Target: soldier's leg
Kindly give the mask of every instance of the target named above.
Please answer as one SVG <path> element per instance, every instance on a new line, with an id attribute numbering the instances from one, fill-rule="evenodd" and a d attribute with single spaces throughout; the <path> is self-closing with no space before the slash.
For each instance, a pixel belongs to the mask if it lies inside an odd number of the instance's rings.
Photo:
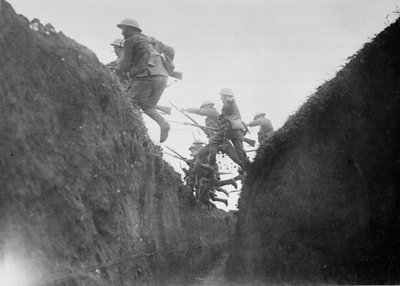
<path id="1" fill-rule="evenodd" d="M 218 201 L 224 203 L 227 207 L 228 205 L 228 201 L 225 199 L 219 198 L 214 194 L 212 192 L 212 195 L 210 195 L 210 199 L 213 201 Z"/>
<path id="2" fill-rule="evenodd" d="M 198 154 L 197 152 L 197 157 L 200 162 L 208 162 L 208 158 L 207 158 L 210 154 L 210 159 L 209 161 L 210 165 L 214 166 L 216 163 L 216 155 L 218 152 L 218 146 L 214 145 L 210 143 L 199 149 Z"/>
<path id="3" fill-rule="evenodd" d="M 229 196 L 229 192 L 226 190 L 220 187 L 216 187 L 215 190 L 221 192 L 223 192 L 228 198 Z"/>
<path id="4" fill-rule="evenodd" d="M 161 132 L 160 135 L 160 142 L 162 143 L 167 139 L 170 128 L 169 124 L 160 113 L 159 114 L 155 107 L 156 106 L 166 86 L 167 82 L 167 77 L 161 76 L 152 76 L 148 78 L 151 83 L 152 88 L 150 93 L 143 102 L 142 107 L 143 111 L 151 118 L 159 124 Z"/>
<path id="5" fill-rule="evenodd" d="M 241 162 L 241 165 L 242 169 L 247 169 L 250 163 L 243 146 L 244 132 L 241 130 L 231 130 L 229 133 L 229 137 L 228 137 L 232 142 L 238 156 Z"/>
<path id="6" fill-rule="evenodd" d="M 237 184 L 234 178 L 230 178 L 232 179 L 220 180 L 215 183 L 216 187 L 217 186 L 232 185 L 236 189 L 237 188 Z"/>
<path id="7" fill-rule="evenodd" d="M 152 92 L 153 89 L 151 81 L 150 81 L 146 78 L 136 78 L 129 89 L 128 92 L 129 97 L 133 105 L 136 105 L 143 109 L 147 100 Z"/>
<path id="8" fill-rule="evenodd" d="M 221 130 L 212 136 L 209 141 L 211 142 L 207 145 L 208 147 L 210 158 L 210 165 L 216 165 L 216 156 L 220 149 L 223 144 L 224 140 L 226 136 L 226 132 L 225 130 Z"/>
<path id="9" fill-rule="evenodd" d="M 228 140 L 224 146 L 224 148 L 223 153 L 224 153 L 230 157 L 233 162 L 240 166 L 241 165 L 241 161 L 238 156 L 234 147 L 230 141 Z"/>
<path id="10" fill-rule="evenodd" d="M 199 201 L 203 203 L 207 203 L 209 201 L 210 197 L 210 190 L 212 186 L 211 185 L 207 180 L 203 180 L 200 187 Z"/>
<path id="11" fill-rule="evenodd" d="M 152 86 L 152 90 L 150 94 L 146 99 L 147 100 L 143 103 L 146 105 L 151 107 L 155 107 L 158 103 L 167 84 L 167 77 L 158 75 L 156 76 L 152 76 L 148 77 L 150 82 Z"/>
<path id="12" fill-rule="evenodd" d="M 148 107 L 142 111 L 147 115 L 155 121 L 157 122 L 157 123 L 160 127 L 160 143 L 164 142 L 167 139 L 170 128 L 170 126 L 169 124 L 159 112 L 154 108 L 148 108 Z"/>

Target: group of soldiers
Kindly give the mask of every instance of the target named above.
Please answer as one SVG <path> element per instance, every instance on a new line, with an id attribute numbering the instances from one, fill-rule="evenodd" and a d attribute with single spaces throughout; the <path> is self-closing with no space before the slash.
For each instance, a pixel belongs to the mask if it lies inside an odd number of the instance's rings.
<path id="1" fill-rule="evenodd" d="M 199 200 L 208 206 L 213 206 L 212 201 L 218 201 L 227 205 L 228 201 L 217 196 L 215 192 L 221 192 L 228 196 L 230 194 L 222 187 L 226 185 L 232 185 L 236 190 L 237 186 L 236 181 L 243 181 L 250 163 L 243 146 L 245 141 L 252 146 L 256 143 L 249 138 L 245 138 L 247 127 L 260 126 L 258 137 L 259 143 L 266 139 L 272 134 L 273 130 L 271 122 L 265 117 L 265 113 L 258 113 L 254 116 L 254 120 L 247 124 L 243 122 L 237 105 L 235 99 L 235 94 L 231 89 L 225 88 L 219 92 L 223 106 L 220 114 L 216 109 L 213 102 L 206 101 L 201 104 L 200 108 L 193 108 L 183 109 L 184 112 L 200 115 L 205 117 L 205 127 L 203 130 L 208 138 L 208 144 L 205 144 L 199 140 L 195 140 L 188 150 L 191 152 L 192 159 L 188 162 L 189 168 L 184 170 L 186 184 Z M 216 158 L 217 153 L 226 154 L 231 160 L 239 166 L 239 175 L 229 179 L 221 180 L 222 173 L 220 173 Z"/>
<path id="2" fill-rule="evenodd" d="M 196 114 L 205 117 L 205 126 L 198 125 L 193 119 L 195 125 L 201 128 L 205 133 L 208 139 L 208 144 L 195 140 L 190 148 L 192 159 L 181 158 L 188 164 L 188 169 L 184 168 L 186 186 L 195 196 L 198 200 L 209 206 L 214 206 L 211 201 L 219 201 L 227 204 L 227 200 L 218 197 L 215 192 L 223 192 L 229 197 L 229 193 L 221 186 L 231 185 L 237 188 L 236 181 L 243 179 L 250 163 L 243 146 L 246 141 L 254 146 L 255 141 L 245 137 L 249 127 L 260 126 L 258 137 L 259 144 L 266 139 L 274 132 L 271 122 L 265 117 L 265 113 L 258 113 L 254 116 L 254 120 L 248 124 L 244 123 L 235 100 L 235 93 L 230 88 L 222 88 L 219 93 L 222 103 L 221 113 L 216 109 L 213 102 L 207 101 L 203 102 L 199 108 L 180 109 L 187 117 L 191 119 L 187 113 Z M 181 74 L 175 71 L 173 63 L 175 53 L 173 48 L 152 37 L 145 36 L 136 20 L 130 19 L 124 19 L 116 26 L 121 29 L 124 39 L 117 39 L 111 44 L 118 58 L 107 65 L 118 77 L 121 84 L 128 94 L 132 103 L 142 109 L 144 113 L 157 122 L 160 127 L 160 143 L 167 141 L 170 126 L 168 122 L 156 109 L 161 109 L 158 103 L 163 92 L 167 85 L 167 80 L 169 76 L 181 79 Z M 229 156 L 239 167 L 239 175 L 231 179 L 221 180 L 221 174 L 215 157 L 220 152 Z"/>

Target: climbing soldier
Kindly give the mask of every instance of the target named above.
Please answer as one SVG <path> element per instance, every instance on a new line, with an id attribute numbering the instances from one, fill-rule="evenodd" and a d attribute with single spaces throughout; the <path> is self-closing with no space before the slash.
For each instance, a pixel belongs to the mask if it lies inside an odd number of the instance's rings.
<path id="1" fill-rule="evenodd" d="M 266 114 L 261 112 L 257 112 L 259 113 L 256 113 L 252 121 L 248 124 L 246 124 L 250 127 L 260 126 L 260 128 L 257 134 L 258 134 L 258 141 L 260 145 L 264 140 L 265 140 L 269 138 L 273 133 L 274 130 L 270 120 L 266 118 L 265 117 Z"/>
<path id="2" fill-rule="evenodd" d="M 124 40 L 122 39 L 116 39 L 109 45 L 113 46 L 115 55 L 117 56 L 117 59 L 111 62 L 106 65 L 108 67 L 112 70 L 114 71 L 115 70 L 118 68 L 118 61 L 122 53 L 124 45 L 123 46 Z"/>
<path id="3" fill-rule="evenodd" d="M 183 109 L 183 111 L 207 117 L 205 119 L 205 126 L 209 128 L 202 128 L 202 129 L 210 140 L 211 137 L 215 135 L 220 127 L 220 122 L 219 118 L 220 114 L 214 106 L 214 103 L 210 101 L 204 101 L 199 108 L 191 108 Z M 236 152 L 234 147 L 230 141 L 225 141 L 222 149 L 221 147 L 221 151 L 229 156 L 232 160 L 234 162 L 240 166 L 241 162 Z"/>
<path id="4" fill-rule="evenodd" d="M 191 153 L 190 155 L 194 158 L 196 157 L 199 150 L 204 146 L 204 142 L 200 139 L 195 139 L 191 146 L 190 145 L 189 151 L 191 151 Z"/>
<path id="5" fill-rule="evenodd" d="M 233 91 L 227 88 L 223 88 L 220 92 L 221 99 L 223 103 L 222 111 L 220 116 L 220 126 L 226 126 L 223 128 L 210 138 L 210 143 L 203 148 L 198 152 L 198 156 L 200 159 L 209 155 L 210 155 L 210 164 L 214 164 L 216 155 L 221 149 L 224 150 L 224 146 L 226 146 L 226 142 L 230 141 L 233 145 L 239 159 L 238 164 L 242 169 L 247 169 L 250 163 L 249 159 L 248 159 L 243 147 L 243 143 L 246 127 L 242 121 L 240 113 L 235 100 Z"/>
<path id="6" fill-rule="evenodd" d="M 174 49 L 153 38 L 148 37 L 141 33 L 141 29 L 136 21 L 128 18 L 123 20 L 116 26 L 121 29 L 125 40 L 123 53 L 119 62 L 119 70 L 127 74 L 134 81 L 128 91 L 131 98 L 132 103 L 136 104 L 151 118 L 159 124 L 160 128 L 160 142 L 164 142 L 167 139 L 170 128 L 169 124 L 155 108 L 167 84 L 168 74 L 168 67 L 165 63 L 165 58 L 168 58 L 171 62 L 174 58 Z"/>
<path id="7" fill-rule="evenodd" d="M 210 127 L 210 129 L 203 129 L 203 130 L 208 138 L 210 138 L 217 132 L 211 128 L 219 129 L 219 121 L 218 119 L 219 113 L 215 107 L 214 108 L 214 103 L 209 101 L 205 101 L 201 104 L 200 108 L 191 108 L 183 109 L 183 112 L 184 111 L 206 117 L 205 120 L 205 126 Z"/>
<path id="8" fill-rule="evenodd" d="M 111 62 L 106 65 L 118 78 L 122 88 L 125 90 L 130 86 L 130 80 L 126 73 L 121 72 L 118 68 L 118 64 L 120 59 L 121 58 L 124 46 L 124 40 L 122 39 L 116 39 L 110 44 L 114 49 L 114 53 L 115 53 L 117 57 L 115 60 Z"/>

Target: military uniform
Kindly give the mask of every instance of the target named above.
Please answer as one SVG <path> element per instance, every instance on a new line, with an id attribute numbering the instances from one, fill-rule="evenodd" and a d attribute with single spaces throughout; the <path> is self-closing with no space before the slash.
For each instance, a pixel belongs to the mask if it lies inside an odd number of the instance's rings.
<path id="1" fill-rule="evenodd" d="M 260 113 L 254 117 L 254 120 L 247 125 L 251 127 L 260 126 L 260 128 L 257 134 L 258 136 L 258 141 L 260 144 L 265 140 L 269 138 L 273 133 L 274 130 L 270 120 L 264 117 L 265 115 L 264 113 Z"/>
<path id="2" fill-rule="evenodd" d="M 219 129 L 220 125 L 219 113 L 212 102 L 206 102 L 203 102 L 200 108 L 192 108 L 184 109 L 184 111 L 206 117 L 205 121 L 205 125 L 210 128 Z M 221 151 L 229 156 L 236 164 L 240 165 L 241 161 L 236 153 L 234 146 L 229 141 L 225 141 Z M 203 129 L 205 133 L 209 139 L 214 136 L 217 132 L 217 130 L 207 129 Z"/>
<path id="3" fill-rule="evenodd" d="M 119 70 L 128 73 L 133 82 L 128 91 L 132 103 L 138 105 L 147 115 L 158 123 L 161 129 L 160 143 L 166 140 L 170 128 L 168 122 L 159 114 L 155 108 L 167 84 L 168 72 L 164 64 L 163 57 L 163 53 L 167 55 L 172 59 L 174 58 L 174 52 L 172 48 L 154 39 L 146 36 L 138 30 L 125 38 L 123 53 L 119 62 Z M 121 22 L 120 27 L 125 26 Z"/>
<path id="4" fill-rule="evenodd" d="M 210 155 L 210 161 L 212 165 L 215 161 L 215 157 L 219 150 L 220 150 L 220 146 L 224 146 L 226 140 L 231 141 L 236 152 L 236 154 L 239 160 L 237 163 L 243 168 L 247 168 L 250 162 L 244 150 L 243 143 L 246 127 L 242 121 L 240 113 L 237 105 L 234 98 L 226 95 L 223 99 L 223 104 L 221 117 L 221 124 L 226 124 L 225 128 L 218 132 L 210 138 L 210 143 L 204 148 L 199 151 L 198 156 L 201 157 Z"/>
<path id="5" fill-rule="evenodd" d="M 219 127 L 219 121 L 218 119 L 219 113 L 215 107 L 211 103 L 209 104 L 203 105 L 199 108 L 189 108 L 184 110 L 184 111 L 206 117 L 205 121 L 205 125 L 208 127 L 218 129 Z M 211 137 L 217 132 L 211 129 L 203 129 L 209 139 Z"/>

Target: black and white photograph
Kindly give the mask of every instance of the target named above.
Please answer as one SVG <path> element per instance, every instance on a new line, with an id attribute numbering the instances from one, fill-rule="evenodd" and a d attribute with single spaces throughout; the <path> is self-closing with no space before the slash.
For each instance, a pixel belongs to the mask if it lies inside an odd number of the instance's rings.
<path id="1" fill-rule="evenodd" d="M 251 286 L 274 285 L 400 285 L 400 0 L 115 0 L 0 0 L 0 286 Z"/>

